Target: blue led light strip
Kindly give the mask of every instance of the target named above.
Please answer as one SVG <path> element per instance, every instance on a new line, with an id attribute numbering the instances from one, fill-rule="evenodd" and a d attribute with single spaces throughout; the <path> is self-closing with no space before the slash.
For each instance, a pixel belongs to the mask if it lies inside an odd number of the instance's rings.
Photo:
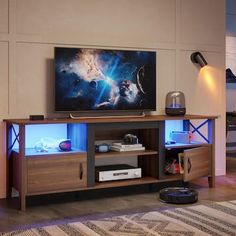
<path id="1" fill-rule="evenodd" d="M 15 144 L 17 140 L 18 144 L 19 142 L 19 133 L 17 134 L 15 130 L 13 125 L 11 125 L 10 128 L 10 130 L 13 130 L 15 137 L 14 141 L 13 142 L 9 148 L 9 150 L 11 150 Z"/>

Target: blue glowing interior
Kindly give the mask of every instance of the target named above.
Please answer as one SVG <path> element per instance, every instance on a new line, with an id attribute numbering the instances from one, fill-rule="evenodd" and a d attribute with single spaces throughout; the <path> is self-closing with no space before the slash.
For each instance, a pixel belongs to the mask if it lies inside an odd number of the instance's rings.
<path id="1" fill-rule="evenodd" d="M 165 142 L 170 141 L 171 141 L 171 139 L 170 135 L 172 131 L 183 131 L 183 121 L 181 120 L 167 120 L 169 121 L 165 121 Z"/>
<path id="2" fill-rule="evenodd" d="M 73 151 L 83 151 L 83 152 L 87 151 L 87 128 L 86 124 L 68 124 L 62 123 L 64 124 L 44 124 L 30 125 L 26 125 L 25 130 L 25 149 L 29 149 L 26 153 L 26 155 L 36 155 L 40 154 L 41 155 L 53 153 L 57 152 L 57 149 L 48 149 L 48 152 L 36 152 L 35 149 L 36 144 L 42 140 L 48 142 L 48 146 L 53 145 L 53 140 L 61 140 L 70 139 L 71 141 Z M 169 134 L 173 131 L 183 131 L 183 120 L 170 120 L 165 122 L 165 142 L 170 141 L 171 139 Z M 17 136 L 14 135 L 19 133 L 19 126 L 14 124 L 15 133 L 12 130 L 12 144 Z M 19 143 L 16 141 L 14 144 L 13 149 L 15 150 L 19 149 Z"/>
<path id="3" fill-rule="evenodd" d="M 25 147 L 28 148 L 34 148 L 36 143 L 40 141 L 42 139 L 48 139 L 50 142 L 50 139 L 53 140 L 67 139 L 67 125 L 65 124 L 40 124 L 36 125 L 26 125 L 25 136 Z"/>
<path id="4" fill-rule="evenodd" d="M 62 151 L 59 148 L 59 142 L 70 139 L 72 152 L 78 152 L 82 151 L 83 152 L 87 150 L 87 128 L 86 124 L 68 124 L 62 123 L 64 124 L 43 124 L 25 125 L 25 155 L 41 155 L 57 153 L 58 151 Z M 16 132 L 12 131 L 12 144 L 16 138 L 15 132 L 17 135 L 19 132 L 19 125 L 14 125 L 14 131 Z M 19 149 L 19 144 L 17 140 L 14 144 L 13 149 L 15 150 Z"/>

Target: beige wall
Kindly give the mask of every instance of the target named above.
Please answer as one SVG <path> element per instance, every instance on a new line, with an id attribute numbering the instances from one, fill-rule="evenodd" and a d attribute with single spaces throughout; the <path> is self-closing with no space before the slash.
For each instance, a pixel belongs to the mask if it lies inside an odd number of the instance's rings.
<path id="1" fill-rule="evenodd" d="M 175 90 L 181 90 L 186 94 L 187 113 L 200 114 L 219 115 L 216 130 L 216 171 L 219 175 L 225 173 L 225 85 L 224 81 L 225 57 L 225 24 L 224 20 L 225 14 L 224 0 L 97 0 L 0 0 L 0 92 L 1 96 L 0 103 L 0 119 L 11 118 L 25 118 L 32 114 L 42 114 L 48 116 L 53 114 L 53 58 L 54 46 L 79 46 L 142 49 L 157 50 L 157 114 L 164 114 L 165 96 L 168 91 Z M 201 50 L 211 67 L 208 72 L 208 81 L 191 62 L 189 58 L 194 50 Z M 5 197 L 5 151 L 3 138 L 0 143 L 0 196 Z M 4 127 L 1 123 L 0 129 L 4 138 Z"/>

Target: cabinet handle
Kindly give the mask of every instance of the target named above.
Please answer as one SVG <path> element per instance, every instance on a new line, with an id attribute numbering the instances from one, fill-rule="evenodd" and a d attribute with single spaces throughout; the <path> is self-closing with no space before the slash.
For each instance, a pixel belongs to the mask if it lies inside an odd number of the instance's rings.
<path id="1" fill-rule="evenodd" d="M 83 166 L 81 162 L 80 164 L 80 179 L 84 178 L 83 177 Z"/>
<path id="2" fill-rule="evenodd" d="M 188 173 L 190 173 L 192 165 L 190 159 L 188 157 Z"/>

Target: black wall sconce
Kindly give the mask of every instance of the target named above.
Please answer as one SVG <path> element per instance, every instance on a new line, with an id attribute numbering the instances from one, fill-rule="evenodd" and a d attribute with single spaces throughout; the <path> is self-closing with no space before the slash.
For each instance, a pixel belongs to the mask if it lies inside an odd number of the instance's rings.
<path id="1" fill-rule="evenodd" d="M 208 64 L 203 56 L 200 52 L 195 52 L 191 54 L 191 58 L 190 56 L 192 62 L 200 65 L 200 67 L 203 67 L 207 65 Z"/>

